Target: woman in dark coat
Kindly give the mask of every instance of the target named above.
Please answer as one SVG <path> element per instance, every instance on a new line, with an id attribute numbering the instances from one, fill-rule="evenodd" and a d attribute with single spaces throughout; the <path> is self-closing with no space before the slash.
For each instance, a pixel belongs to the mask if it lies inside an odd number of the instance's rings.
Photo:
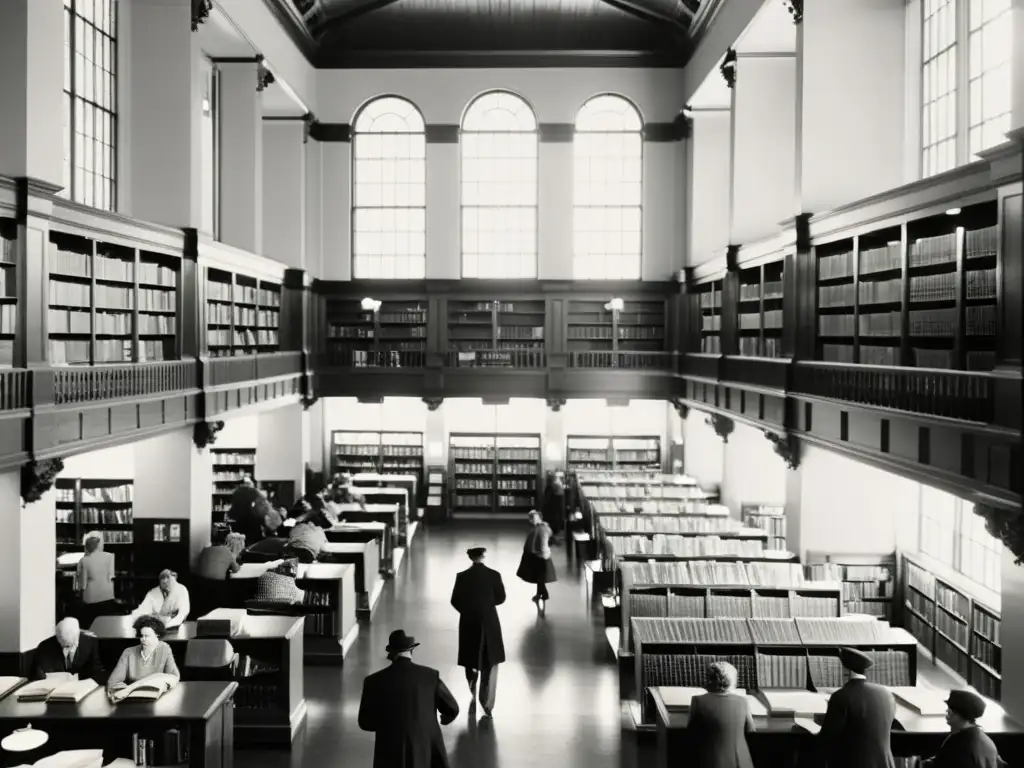
<path id="1" fill-rule="evenodd" d="M 755 730 L 748 703 L 745 698 L 734 693 L 737 681 L 737 671 L 734 666 L 726 662 L 715 662 L 709 665 L 706 684 L 708 693 L 692 698 L 687 730 L 692 751 L 687 764 L 693 768 L 754 768 L 745 735 Z"/>
<path id="2" fill-rule="evenodd" d="M 550 528 L 553 535 L 554 543 L 559 543 L 565 528 L 566 508 L 566 499 L 564 478 L 561 473 L 549 473 L 548 480 L 545 489 L 542 507 L 542 514 L 544 521 Z"/>
<path id="3" fill-rule="evenodd" d="M 549 595 L 546 585 L 558 580 L 551 558 L 550 542 L 552 534 L 551 529 L 536 510 L 531 510 L 529 517 L 531 528 L 524 545 L 524 550 L 517 573 L 519 578 L 528 583 L 535 584 L 537 588 L 533 600 L 543 616 Z"/>

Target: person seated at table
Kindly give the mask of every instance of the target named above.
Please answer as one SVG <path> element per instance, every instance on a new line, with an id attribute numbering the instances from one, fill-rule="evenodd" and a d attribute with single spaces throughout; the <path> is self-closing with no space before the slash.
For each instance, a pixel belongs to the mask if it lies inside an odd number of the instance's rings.
<path id="1" fill-rule="evenodd" d="M 101 685 L 106 682 L 107 677 L 99 656 L 99 642 L 94 635 L 82 632 L 77 619 L 69 617 L 62 620 L 55 626 L 55 634 L 40 643 L 34 652 L 30 676 L 30 680 L 43 680 L 47 674 L 65 672 L 76 674 L 81 679 L 91 678 Z"/>
<path id="2" fill-rule="evenodd" d="M 753 768 L 753 763 L 746 740 L 746 734 L 756 730 L 746 698 L 734 693 L 738 676 L 736 668 L 727 662 L 713 662 L 708 667 L 705 686 L 709 692 L 692 698 L 687 729 L 690 744 L 693 750 L 693 756 L 686 764 L 695 768 Z"/>
<path id="3" fill-rule="evenodd" d="M 132 625 L 140 644 L 128 648 L 123 651 L 107 682 L 107 693 L 111 694 L 139 680 L 154 674 L 166 674 L 180 680 L 180 674 L 169 645 L 162 640 L 167 631 L 164 624 L 158 617 L 147 615 L 138 617 Z"/>
<path id="4" fill-rule="evenodd" d="M 138 608 L 131 613 L 132 620 L 146 615 L 159 617 L 167 629 L 174 628 L 182 624 L 187 618 L 191 609 L 189 593 L 187 588 L 179 583 L 177 579 L 177 573 L 169 569 L 165 569 L 159 573 L 159 585 L 150 590 Z"/>
<path id="5" fill-rule="evenodd" d="M 840 658 L 847 680 L 844 686 L 831 695 L 819 735 L 829 768 L 893 768 L 894 762 L 890 744 L 890 736 L 896 709 L 894 695 L 883 686 L 867 681 L 865 674 L 873 664 L 871 658 L 856 649 L 841 648 Z"/>
<path id="6" fill-rule="evenodd" d="M 950 735 L 946 738 L 935 756 L 922 761 L 921 768 L 997 768 L 1003 764 L 993 741 L 975 722 L 984 715 L 986 704 L 982 697 L 969 690 L 952 690 L 946 702 L 947 706 L 946 721 L 951 730 Z"/>
<path id="7" fill-rule="evenodd" d="M 287 557 L 293 557 L 302 563 L 311 563 L 316 561 L 327 543 L 327 537 L 324 528 L 310 520 L 301 520 L 291 530 L 289 540 L 282 553 Z"/>
<path id="8" fill-rule="evenodd" d="M 305 598 L 305 592 L 296 586 L 296 579 L 299 569 L 298 559 L 290 558 L 281 563 L 275 568 L 269 569 L 259 576 L 256 583 L 255 600 L 259 602 L 267 602 L 291 604 L 301 604 Z"/>
<path id="9" fill-rule="evenodd" d="M 297 524 L 305 522 L 310 522 L 324 529 L 328 529 L 339 523 L 334 504 L 326 499 L 323 494 L 318 494 L 313 501 L 306 497 L 299 501 L 293 511 L 293 516 Z"/>
<path id="10" fill-rule="evenodd" d="M 340 473 L 336 475 L 332 484 L 332 492 L 331 497 L 334 502 L 338 504 L 358 504 L 363 511 L 366 511 L 365 504 L 365 496 L 357 491 L 354 485 L 354 481 L 352 475 L 348 473 Z"/>
<path id="11" fill-rule="evenodd" d="M 237 572 L 240 566 L 237 561 L 238 556 L 244 548 L 245 536 L 237 533 L 230 533 L 223 529 L 216 529 L 211 535 L 211 544 L 200 552 L 194 573 L 197 577 L 214 581 L 221 581 L 226 580 L 229 574 Z M 229 540 L 233 541 L 233 545 L 229 545 Z"/>

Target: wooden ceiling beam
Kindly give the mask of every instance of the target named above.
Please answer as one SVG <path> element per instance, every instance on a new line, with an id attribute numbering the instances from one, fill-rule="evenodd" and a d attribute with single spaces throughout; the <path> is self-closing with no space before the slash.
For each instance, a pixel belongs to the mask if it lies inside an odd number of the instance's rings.
<path id="1" fill-rule="evenodd" d="M 649 22 L 657 24 L 668 24 L 677 32 L 688 33 L 688 26 L 678 19 L 664 14 L 648 6 L 639 0 L 602 0 L 607 5 Z"/>
<path id="2" fill-rule="evenodd" d="M 326 10 L 327 16 L 326 23 L 332 23 L 346 22 L 362 16 L 382 9 L 398 1 L 396 0 L 371 0 L 361 5 L 356 6 L 348 10 L 338 11 L 330 11 L 334 4 L 327 2 L 321 4 Z"/>

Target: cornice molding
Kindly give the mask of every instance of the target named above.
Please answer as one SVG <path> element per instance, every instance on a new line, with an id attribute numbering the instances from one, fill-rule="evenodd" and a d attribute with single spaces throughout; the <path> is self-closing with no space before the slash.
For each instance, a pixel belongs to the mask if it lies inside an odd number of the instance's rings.
<path id="1" fill-rule="evenodd" d="M 692 119 L 681 113 L 670 122 L 656 122 L 646 123 L 643 128 L 643 140 L 649 143 L 662 143 L 682 141 L 692 136 Z M 311 113 L 307 117 L 310 121 L 308 132 L 308 137 L 316 141 L 328 143 L 336 142 L 343 143 L 351 142 L 353 134 L 351 125 L 346 123 L 319 122 Z M 575 126 L 571 123 L 539 123 L 537 133 L 539 143 L 572 143 L 575 133 Z M 425 124 L 425 136 L 427 144 L 458 144 L 461 127 L 457 124 L 441 123 Z"/>
<path id="2" fill-rule="evenodd" d="M 20 494 L 25 505 L 31 504 L 37 501 L 51 489 L 57 477 L 64 467 L 64 462 L 62 458 L 57 457 L 48 459 L 32 460 L 22 465 L 20 481 Z"/>
<path id="3" fill-rule="evenodd" d="M 257 77 L 256 88 L 257 92 L 263 92 L 266 88 L 274 83 L 276 79 L 274 73 L 266 66 L 263 55 L 256 56 L 257 72 Z"/>
<path id="4" fill-rule="evenodd" d="M 430 412 L 436 412 L 444 401 L 444 397 L 424 397 L 422 400 Z"/>
<path id="5" fill-rule="evenodd" d="M 191 25 L 191 32 L 198 32 L 199 26 L 205 22 L 213 8 L 212 0 L 192 0 Z"/>
<path id="6" fill-rule="evenodd" d="M 209 422 L 207 421 L 202 421 L 195 424 L 193 430 L 193 442 L 200 452 L 209 446 L 215 444 L 218 433 L 223 429 L 225 425 L 224 421 Z"/>
<path id="7" fill-rule="evenodd" d="M 800 463 L 800 446 L 798 438 L 791 432 L 787 431 L 782 433 L 775 432 L 770 430 L 763 430 L 764 437 L 772 444 L 774 452 L 783 460 L 788 468 L 794 470 L 798 468 Z"/>
<path id="8" fill-rule="evenodd" d="M 730 418 L 717 413 L 712 413 L 706 418 L 706 423 L 711 426 L 717 435 L 722 439 L 723 443 L 727 443 L 730 435 L 735 430 L 735 422 Z"/>
<path id="9" fill-rule="evenodd" d="M 730 47 L 727 51 L 719 69 L 729 89 L 733 89 L 735 87 L 737 75 L 737 51 Z"/>

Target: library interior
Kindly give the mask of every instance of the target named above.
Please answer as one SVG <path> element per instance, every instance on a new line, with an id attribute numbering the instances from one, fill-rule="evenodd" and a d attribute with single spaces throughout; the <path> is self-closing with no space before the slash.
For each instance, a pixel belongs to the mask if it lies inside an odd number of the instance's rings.
<path id="1" fill-rule="evenodd" d="M 590 766 L 596 768 L 1013 766 L 1024 752 L 1024 513 L 1022 509 L 1022 353 L 1024 349 L 1024 0 L 212 0 L 0 0 L 0 515 L 13 540 L 0 557 L 0 766 L 218 768 Z M 409 655 L 432 670 L 441 724 L 427 728 L 433 763 L 387 742 L 413 728 L 375 686 Z M 885 761 L 844 753 L 839 711 L 855 689 L 877 691 Z M 715 763 L 707 723 L 740 701 L 742 760 Z M 458 596 L 482 561 L 503 579 L 485 611 Z"/>

